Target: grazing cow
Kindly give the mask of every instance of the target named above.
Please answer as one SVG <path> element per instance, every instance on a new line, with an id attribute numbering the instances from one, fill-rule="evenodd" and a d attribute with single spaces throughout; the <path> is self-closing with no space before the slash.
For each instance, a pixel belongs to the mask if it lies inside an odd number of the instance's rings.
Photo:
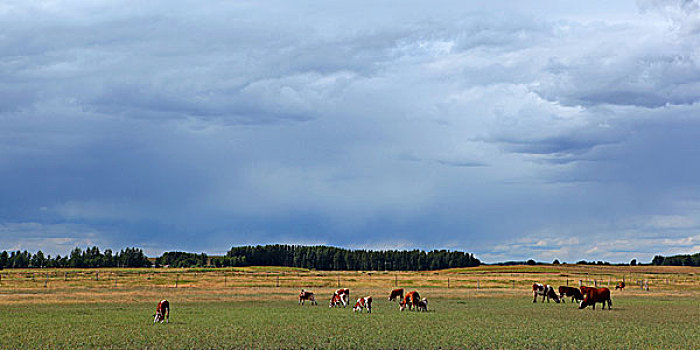
<path id="1" fill-rule="evenodd" d="M 164 321 L 169 324 L 169 302 L 166 300 L 161 300 L 157 305 L 156 312 L 154 316 L 154 325 L 157 321 L 158 322 L 162 323 Z"/>
<path id="2" fill-rule="evenodd" d="M 607 302 L 609 311 L 612 304 L 610 296 L 610 289 L 603 287 L 601 288 L 587 288 L 586 292 L 583 299 L 580 304 L 579 309 L 582 309 L 589 305 L 595 310 L 595 303 L 603 303 L 603 310 L 605 307 L 605 303 Z"/>
<path id="3" fill-rule="evenodd" d="M 624 282 L 619 282 L 615 288 L 616 290 L 619 289 L 623 290 L 624 291 L 625 286 L 625 282 L 623 281 Z"/>
<path id="4" fill-rule="evenodd" d="M 341 296 L 337 294 L 333 294 L 333 295 L 331 298 L 329 305 L 330 308 L 337 306 L 343 305 L 344 308 L 346 304 L 345 304 L 344 300 L 341 297 Z"/>
<path id="5" fill-rule="evenodd" d="M 398 301 L 401 302 L 404 296 L 404 290 L 403 288 L 399 288 L 391 291 L 390 295 L 388 300 L 391 301 L 396 300 L 398 297 Z"/>
<path id="6" fill-rule="evenodd" d="M 423 311 L 427 312 L 428 311 L 427 306 L 428 302 L 427 298 L 422 298 L 417 304 L 418 311 Z"/>
<path id="7" fill-rule="evenodd" d="M 535 303 L 538 295 L 542 295 L 542 301 L 543 303 L 546 297 L 548 303 L 550 298 L 555 300 L 556 303 L 559 303 L 560 301 L 556 293 L 552 287 L 548 285 L 544 285 L 539 283 L 534 283 L 532 287 L 533 293 L 533 303 Z"/>
<path id="8" fill-rule="evenodd" d="M 403 311 L 408 306 L 409 310 L 412 310 L 413 306 L 417 306 L 420 299 L 420 295 L 417 291 L 414 291 L 407 293 L 404 297 L 403 301 L 400 302 L 400 311 Z"/>
<path id="9" fill-rule="evenodd" d="M 365 308 L 367 309 L 368 313 L 371 313 L 372 307 L 372 298 L 371 296 L 367 296 L 362 298 L 357 299 L 357 301 L 353 309 L 353 311 L 357 311 L 362 312 L 362 309 Z"/>
<path id="10" fill-rule="evenodd" d="M 572 297 L 572 301 L 573 303 L 575 299 L 578 301 L 583 300 L 583 296 L 579 289 L 573 287 L 565 286 L 560 286 L 559 289 L 559 296 L 562 302 L 565 302 L 564 296 L 570 296 Z"/>
<path id="11" fill-rule="evenodd" d="M 594 287 L 582 286 L 579 287 L 579 288 L 583 296 L 585 296 L 586 295 L 588 290 L 591 289 L 595 289 Z"/>
<path id="12" fill-rule="evenodd" d="M 302 289 L 300 294 L 299 295 L 299 305 L 303 305 L 306 300 L 310 301 L 313 305 L 317 305 L 317 302 L 316 302 L 314 293 L 310 292 L 311 291 L 306 291 Z"/>
<path id="13" fill-rule="evenodd" d="M 330 301 L 329 307 L 340 306 L 341 303 L 344 308 L 349 303 L 349 299 L 350 293 L 349 289 L 345 288 L 340 288 L 342 289 L 337 289 L 334 293 Z"/>

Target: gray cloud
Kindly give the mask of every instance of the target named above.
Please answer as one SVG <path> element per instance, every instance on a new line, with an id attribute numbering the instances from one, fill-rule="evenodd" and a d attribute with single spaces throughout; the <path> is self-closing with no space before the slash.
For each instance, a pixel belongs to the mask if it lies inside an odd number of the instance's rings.
<path id="1" fill-rule="evenodd" d="M 515 259 L 519 248 L 534 252 L 529 257 L 631 258 L 612 245 L 560 244 L 517 243 L 524 231 L 531 237 L 556 228 L 569 234 L 603 237 L 621 231 L 663 244 L 668 227 L 628 228 L 642 217 L 682 217 L 697 223 L 697 171 L 693 144 L 697 138 L 698 72 L 692 3 L 663 6 L 643 4 L 641 13 L 630 3 L 550 4 L 537 11 L 520 2 L 475 5 L 445 2 L 444 7 L 408 2 L 399 7 L 379 4 L 227 3 L 204 7 L 194 2 L 174 2 L 124 5 L 116 2 L 43 4 L 16 1 L 0 6 L 0 95 L 0 218 L 6 237 L 28 235 L 19 225 L 30 223 L 52 228 L 53 235 L 31 234 L 33 242 L 16 240 L 17 245 L 61 247 L 49 240 L 68 238 L 67 244 L 89 244 L 71 231 L 91 232 L 90 243 L 143 246 L 156 255 L 160 249 L 224 251 L 233 244 L 316 242 L 354 247 L 402 247 L 466 249 L 489 259 Z M 671 241 L 695 236 L 695 225 L 674 227 Z M 634 257 L 653 256 L 653 245 L 640 245 Z M 584 230 L 589 222 L 599 228 L 594 234 Z M 500 247 L 505 242 L 517 242 L 514 249 Z"/>

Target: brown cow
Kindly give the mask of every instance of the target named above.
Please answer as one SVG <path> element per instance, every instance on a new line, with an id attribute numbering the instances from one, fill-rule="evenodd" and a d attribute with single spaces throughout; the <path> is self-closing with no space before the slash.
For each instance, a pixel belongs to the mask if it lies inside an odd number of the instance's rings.
<path id="1" fill-rule="evenodd" d="M 391 291 L 388 301 L 392 301 L 397 299 L 398 296 L 398 301 L 401 302 L 404 296 L 404 290 L 403 288 L 399 288 Z"/>
<path id="2" fill-rule="evenodd" d="M 623 290 L 624 291 L 625 286 L 625 282 L 623 281 L 624 282 L 619 282 L 615 288 L 616 290 L 619 289 Z"/>
<path id="3" fill-rule="evenodd" d="M 161 300 L 157 305 L 156 312 L 154 320 L 154 325 L 157 321 L 158 322 L 162 323 L 164 321 L 169 324 L 169 302 L 166 300 Z"/>
<path id="4" fill-rule="evenodd" d="M 299 295 L 299 304 L 302 305 L 304 304 L 304 301 L 309 300 L 313 305 L 317 305 L 317 302 L 316 302 L 314 293 L 310 292 L 311 291 L 306 291 L 302 289 L 300 294 Z"/>
<path id="5" fill-rule="evenodd" d="M 391 294 L 389 294 L 389 301 L 393 301 L 397 299 L 395 298 L 399 298 L 399 304 L 403 298 L 403 288 L 398 288 L 391 291 Z"/>
<path id="6" fill-rule="evenodd" d="M 591 289 L 595 289 L 594 287 L 582 286 L 579 287 L 579 288 L 582 294 L 583 295 L 585 296 L 586 295 L 588 290 Z"/>
<path id="7" fill-rule="evenodd" d="M 605 303 L 607 302 L 609 311 L 612 304 L 610 296 L 610 290 L 604 287 L 600 288 L 592 288 L 588 287 L 582 301 L 581 301 L 579 309 L 582 309 L 589 305 L 591 305 L 594 310 L 595 308 L 595 303 L 603 303 L 603 310 L 605 307 Z"/>
<path id="8" fill-rule="evenodd" d="M 583 296 L 579 289 L 573 287 L 565 286 L 560 286 L 558 290 L 559 290 L 560 298 L 562 302 L 565 302 L 564 296 L 571 296 L 572 300 L 570 301 L 574 302 L 574 300 L 578 301 L 583 300 Z"/>
<path id="9" fill-rule="evenodd" d="M 408 306 L 409 310 L 411 310 L 413 306 L 418 306 L 418 302 L 420 301 L 420 296 L 418 292 L 417 291 L 414 291 L 407 293 L 404 297 L 403 301 L 400 302 L 400 311 L 402 311 Z"/>

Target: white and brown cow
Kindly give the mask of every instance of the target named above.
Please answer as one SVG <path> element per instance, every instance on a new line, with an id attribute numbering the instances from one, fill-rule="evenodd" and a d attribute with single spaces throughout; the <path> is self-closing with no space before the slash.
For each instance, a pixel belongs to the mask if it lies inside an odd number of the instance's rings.
<path id="1" fill-rule="evenodd" d="M 345 288 L 341 288 L 336 290 L 331 298 L 330 302 L 329 307 L 340 306 L 341 303 L 344 308 L 349 303 L 350 291 L 349 289 Z"/>
<path id="2" fill-rule="evenodd" d="M 543 303 L 546 297 L 548 303 L 550 298 L 554 300 L 556 303 L 560 303 L 559 296 L 558 298 L 557 294 L 551 286 L 538 283 L 534 283 L 532 287 L 533 293 L 533 303 L 535 303 L 538 295 L 542 295 L 542 301 Z"/>
<path id="3" fill-rule="evenodd" d="M 427 312 L 428 311 L 427 306 L 428 302 L 427 298 L 422 298 L 417 304 L 418 311 L 423 311 Z"/>
<path id="4" fill-rule="evenodd" d="M 162 323 L 164 321 L 169 324 L 169 302 L 166 300 L 161 300 L 157 305 L 156 312 L 154 315 L 154 325 L 157 321 L 158 322 Z"/>
<path id="5" fill-rule="evenodd" d="M 372 298 L 371 296 L 367 296 L 362 298 L 357 299 L 357 301 L 354 307 L 353 306 L 353 311 L 358 312 L 356 311 L 362 312 L 362 308 L 366 308 L 369 314 L 372 310 Z"/>
<path id="6" fill-rule="evenodd" d="M 316 302 L 314 293 L 309 291 L 304 291 L 306 290 L 302 289 L 299 295 L 299 305 L 303 305 L 306 300 L 310 301 L 312 305 L 317 305 L 317 302 Z"/>
<path id="7" fill-rule="evenodd" d="M 416 291 L 411 291 L 404 296 L 403 300 L 399 303 L 400 307 L 400 311 L 403 311 L 408 307 L 410 311 L 415 306 L 417 307 L 420 300 L 420 296 L 418 292 Z"/>

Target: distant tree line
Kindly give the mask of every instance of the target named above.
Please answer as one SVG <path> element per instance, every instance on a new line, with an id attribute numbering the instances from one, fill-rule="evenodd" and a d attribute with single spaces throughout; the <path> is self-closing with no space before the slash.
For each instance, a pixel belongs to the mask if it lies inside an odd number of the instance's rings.
<path id="1" fill-rule="evenodd" d="M 40 250 L 33 255 L 27 251 L 2 251 L 0 254 L 0 268 L 22 268 L 35 267 L 40 268 L 44 267 L 51 268 L 80 268 L 103 267 L 147 267 L 152 265 L 141 249 L 133 248 L 127 248 L 115 253 L 109 249 L 101 253 L 98 247 L 88 248 L 84 250 L 77 247 L 71 251 L 69 255 L 64 256 L 56 255 L 55 257 L 47 256 Z"/>
<path id="2" fill-rule="evenodd" d="M 383 251 L 363 250 L 352 250 L 327 246 L 272 245 L 244 246 L 231 248 L 224 257 L 213 258 L 214 266 L 283 266 L 327 270 L 432 270 L 449 268 L 478 266 L 482 263 L 471 254 L 459 251 L 435 250 L 427 252 L 420 250 L 387 250 Z"/>
<path id="3" fill-rule="evenodd" d="M 690 255 L 677 255 L 666 257 L 659 255 L 654 257 L 651 263 L 653 265 L 676 266 L 700 266 L 700 252 Z"/>

